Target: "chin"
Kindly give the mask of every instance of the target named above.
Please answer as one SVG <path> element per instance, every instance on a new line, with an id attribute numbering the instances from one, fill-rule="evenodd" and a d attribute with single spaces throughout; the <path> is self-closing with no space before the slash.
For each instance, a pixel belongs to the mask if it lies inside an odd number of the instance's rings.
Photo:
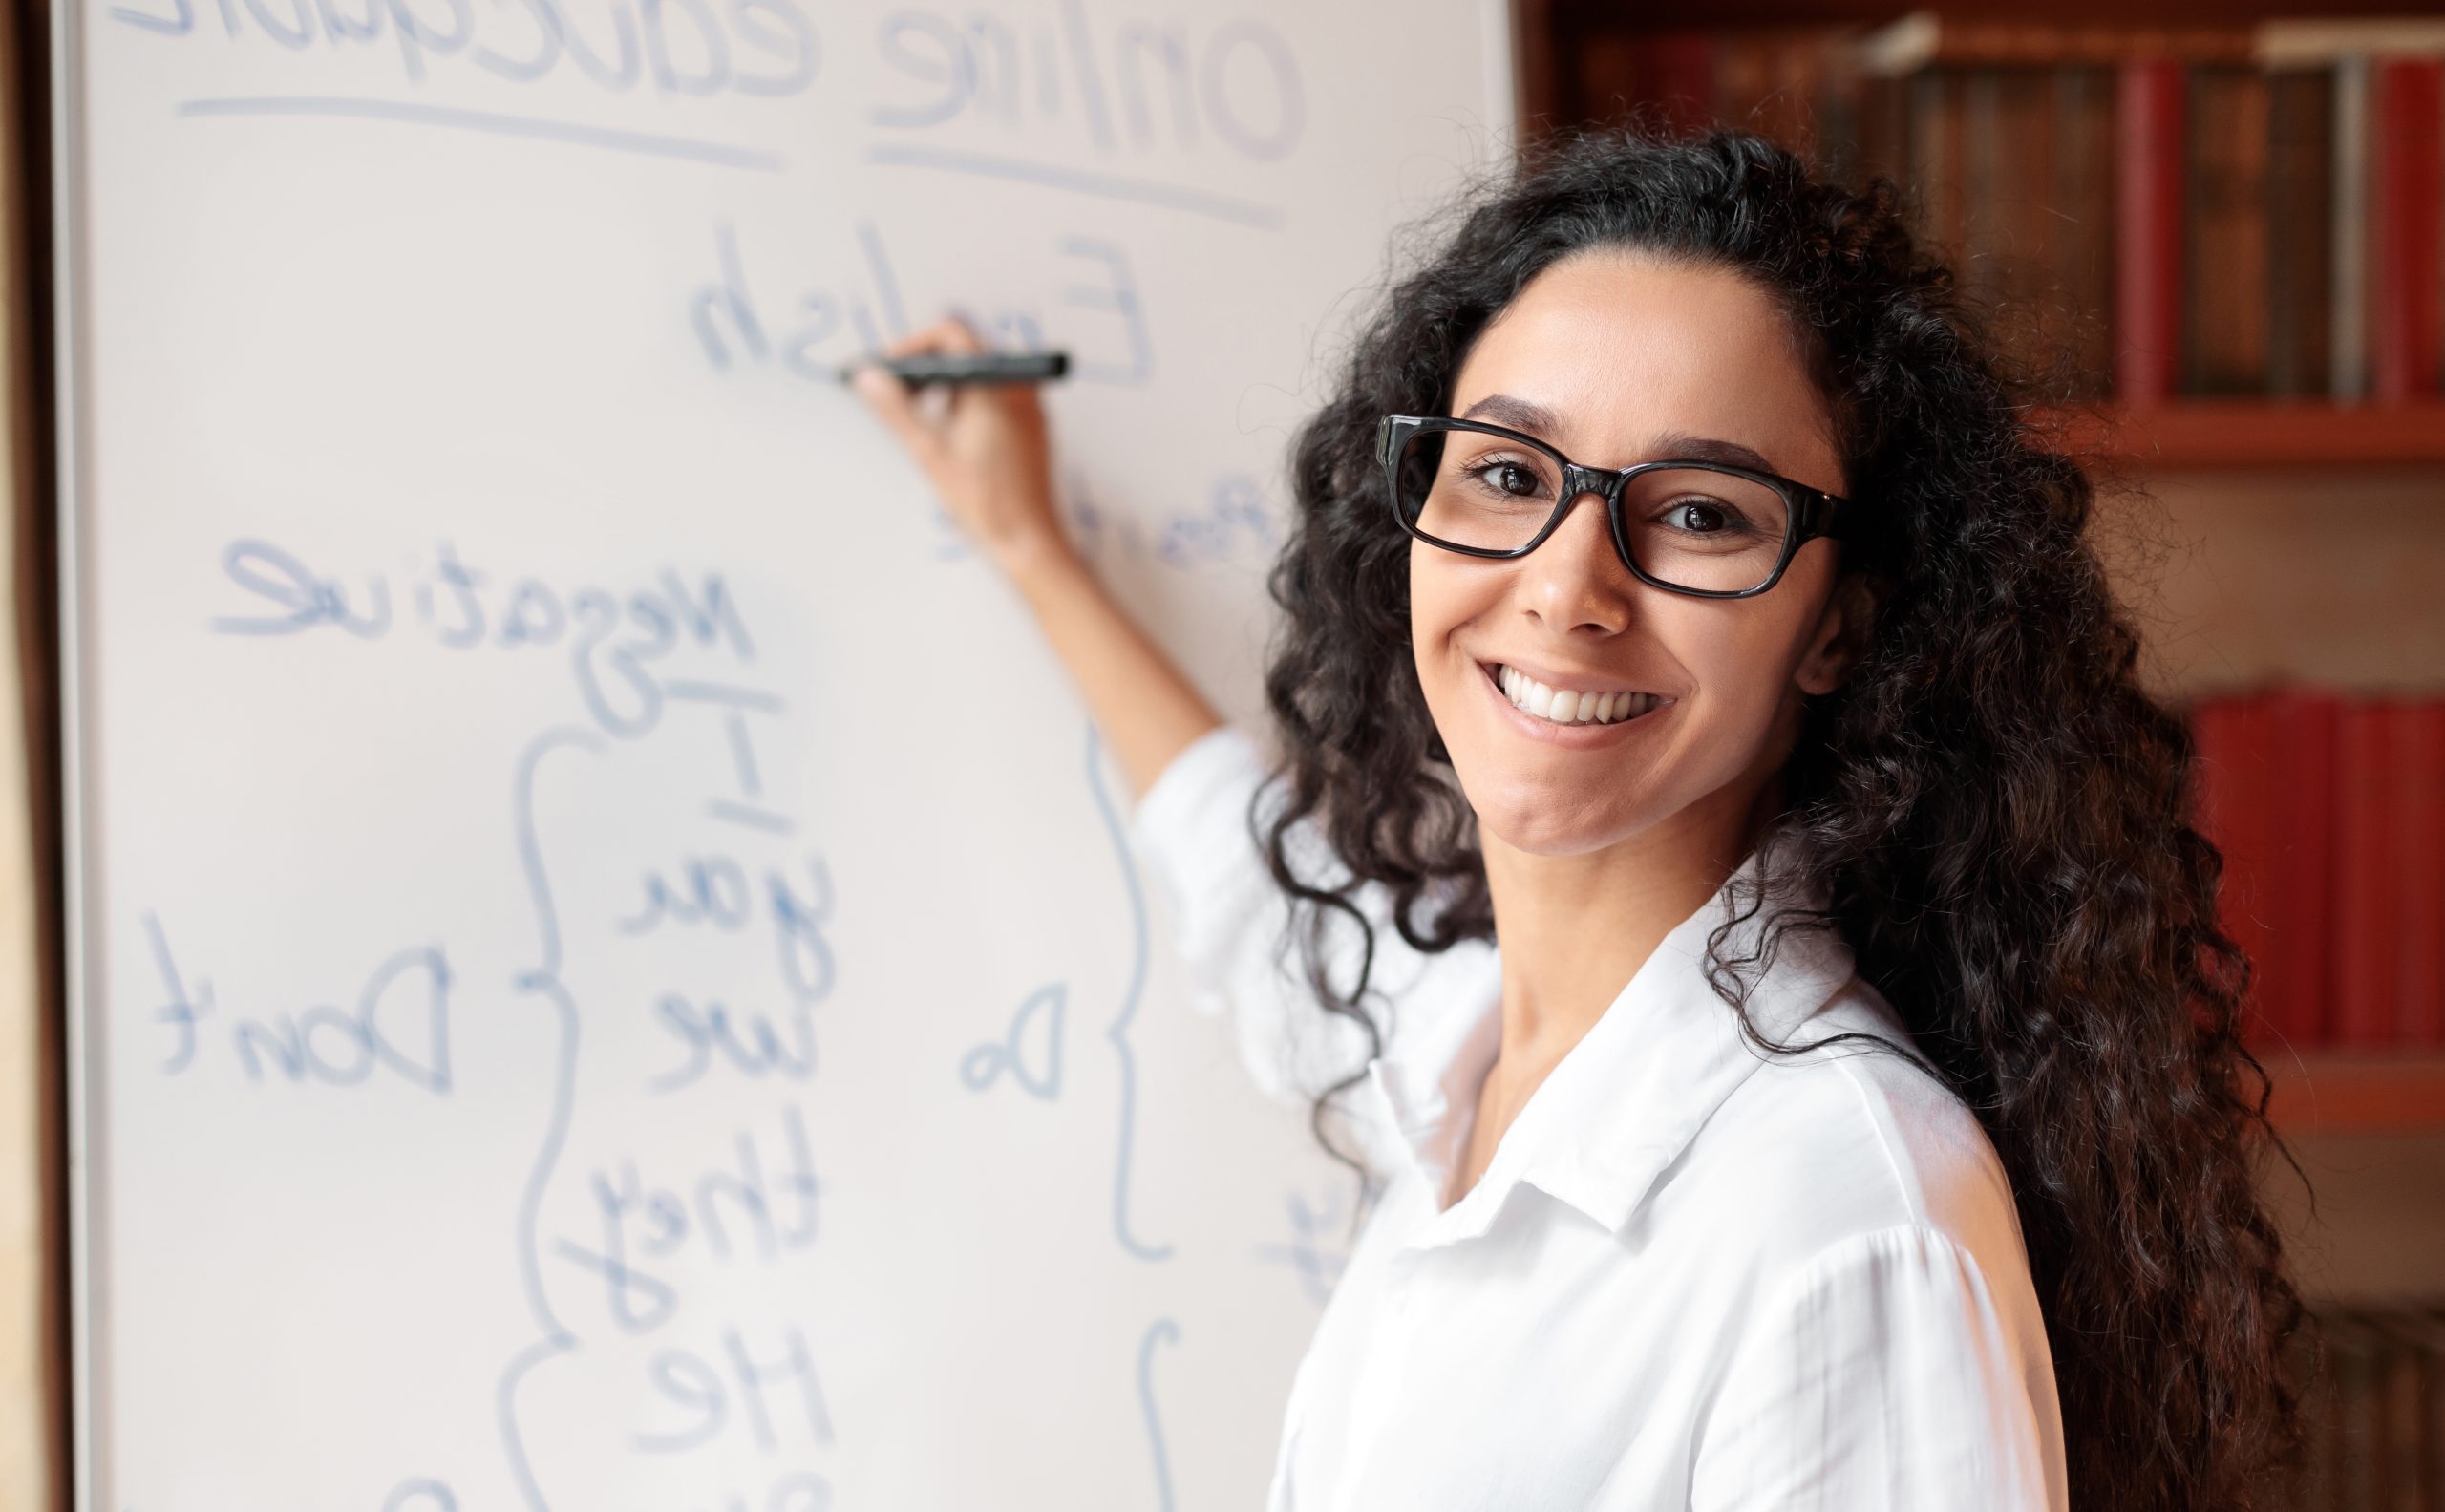
<path id="1" fill-rule="evenodd" d="M 1542 782 L 1515 776 L 1473 782 L 1463 767 L 1460 786 L 1477 816 L 1479 831 L 1518 852 L 1542 856 L 1579 855 L 1605 849 L 1637 828 L 1622 816 L 1555 790 Z"/>

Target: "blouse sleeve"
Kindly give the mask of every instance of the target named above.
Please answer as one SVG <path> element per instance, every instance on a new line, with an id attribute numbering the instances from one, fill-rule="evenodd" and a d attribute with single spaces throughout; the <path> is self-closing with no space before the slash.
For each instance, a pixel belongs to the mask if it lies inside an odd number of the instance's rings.
<path id="1" fill-rule="evenodd" d="M 2038 1340 L 2035 1359 L 2028 1358 L 1974 1258 L 1950 1236 L 1912 1224 L 1846 1238 L 1826 1248 L 1788 1281 L 1732 1367 L 1694 1455 L 1691 1512 L 1844 1512 L 1871 1506 L 1889 1512 L 2061 1512 L 2068 1502 L 2052 1365 Z"/>
<path id="2" fill-rule="evenodd" d="M 1260 1090 L 1273 1100 L 1305 1109 L 1316 1094 L 1362 1068 L 1369 1053 L 1366 1033 L 1345 1015 L 1329 1012 L 1314 999 L 1290 935 L 1291 902 L 1275 882 L 1248 824 L 1252 805 L 1270 768 L 1255 741 L 1242 729 L 1226 723 L 1201 736 L 1174 758 L 1137 801 L 1127 825 L 1132 848 L 1159 896 L 1198 1012 L 1231 1019 L 1243 1059 Z M 1356 902 L 1376 931 L 1370 990 L 1398 996 L 1415 982 L 1426 962 L 1393 930 L 1380 889 L 1362 893 Z M 1312 824 L 1302 824 L 1286 840 L 1301 877 L 1317 881 L 1346 878 Z M 1340 919 L 1326 942 L 1330 979 L 1346 987 L 1356 975 L 1361 947 L 1355 926 Z"/>

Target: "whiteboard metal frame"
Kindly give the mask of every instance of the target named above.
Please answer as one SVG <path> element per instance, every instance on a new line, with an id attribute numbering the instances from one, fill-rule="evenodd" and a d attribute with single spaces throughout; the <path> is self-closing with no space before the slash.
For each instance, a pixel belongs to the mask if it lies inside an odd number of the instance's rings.
<path id="1" fill-rule="evenodd" d="M 1488 130 L 1498 143 L 1507 148 L 1512 161 L 1516 163 L 1524 139 L 1521 114 L 1525 106 L 1525 92 L 1520 73 L 1522 52 L 1520 32 L 1526 19 L 1526 9 L 1517 0 L 1480 0 L 1481 33 Z"/>
<path id="2" fill-rule="evenodd" d="M 71 1494 L 76 1512 L 95 1512 L 98 1461 L 95 1368 L 96 1311 L 91 1267 L 99 1254 L 90 1188 L 95 1178 L 86 1012 L 93 972 L 89 956 L 86 784 L 82 674 L 83 525 L 85 518 L 84 373 L 79 357 L 86 322 L 81 261 L 84 214 L 81 71 L 86 4 L 74 0 L 51 9 L 53 311 L 56 562 L 62 894 L 62 1003 L 66 1082 L 67 1202 L 69 1237 Z"/>

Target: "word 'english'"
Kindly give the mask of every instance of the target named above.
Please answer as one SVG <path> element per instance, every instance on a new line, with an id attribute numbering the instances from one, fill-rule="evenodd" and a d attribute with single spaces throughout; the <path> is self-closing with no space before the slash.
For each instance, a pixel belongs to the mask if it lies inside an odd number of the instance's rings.
<path id="1" fill-rule="evenodd" d="M 736 229 L 726 222 L 713 230 L 713 275 L 691 292 L 687 309 L 692 330 L 709 364 L 722 373 L 775 367 L 802 382 L 837 389 L 839 366 L 907 333 L 908 326 L 899 284 L 881 235 L 870 224 L 858 228 L 861 274 L 854 279 L 814 283 L 774 297 L 769 282 L 752 278 Z M 1154 345 L 1139 287 L 1125 248 L 1113 241 L 1065 235 L 1052 246 L 1060 280 L 1048 300 L 976 312 L 971 318 L 989 338 L 1028 351 L 1057 346 L 1073 353 L 1070 376 L 1083 383 L 1142 388 L 1155 377 Z"/>

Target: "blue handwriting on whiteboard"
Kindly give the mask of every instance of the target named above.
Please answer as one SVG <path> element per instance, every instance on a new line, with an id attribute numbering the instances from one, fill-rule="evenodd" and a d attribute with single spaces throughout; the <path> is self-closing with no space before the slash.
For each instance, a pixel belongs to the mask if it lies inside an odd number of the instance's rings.
<path id="1" fill-rule="evenodd" d="M 1161 561 L 1174 567 L 1189 568 L 1246 552 L 1269 561 L 1277 545 L 1277 536 L 1263 495 L 1253 479 L 1238 473 L 1220 478 L 1209 491 L 1206 509 L 1202 513 L 1178 516 L 1163 523 L 1157 549 Z"/>
<path id="2" fill-rule="evenodd" d="M 1137 1383 L 1144 1427 L 1147 1437 L 1159 1512 L 1172 1512 L 1175 1501 L 1165 1439 L 1153 1384 L 1153 1352 L 1157 1342 L 1178 1344 L 1180 1331 L 1175 1319 L 1159 1318 L 1152 1322 L 1141 1336 L 1137 1366 Z"/>
<path id="3" fill-rule="evenodd" d="M 813 1004 L 830 995 L 836 973 L 832 949 L 823 929 L 835 907 L 829 871 L 819 855 L 806 860 L 811 887 L 801 893 L 779 868 L 767 868 L 761 877 L 762 905 L 756 905 L 744 866 L 729 855 L 692 856 L 681 863 L 674 878 L 655 870 L 641 880 L 642 903 L 636 912 L 616 922 L 620 931 L 634 936 L 663 929 L 709 926 L 729 932 L 748 927 L 761 916 L 770 924 L 778 977 L 794 1002 Z"/>
<path id="4" fill-rule="evenodd" d="M 1060 1091 L 1066 987 L 1056 981 L 1031 993 L 1016 1012 L 1003 1039 L 976 1045 L 963 1057 L 959 1068 L 962 1080 L 972 1091 L 985 1092 L 1007 1071 L 1029 1096 L 1047 1101 L 1057 1099 Z"/>
<path id="5" fill-rule="evenodd" d="M 691 330 L 710 365 L 721 373 L 776 366 L 797 379 L 837 391 L 839 366 L 906 332 L 904 298 L 879 229 L 863 222 L 857 229 L 861 273 L 855 280 L 785 289 L 775 302 L 769 283 L 760 291 L 734 225 L 724 221 L 713 228 L 713 273 L 688 295 L 687 311 Z M 1082 382 L 1142 388 L 1155 377 L 1152 329 L 1131 262 L 1119 243 L 1075 235 L 1057 238 L 1049 250 L 1062 265 L 1064 281 L 1042 308 L 999 309 L 969 316 L 981 330 L 1021 345 L 1060 344 L 1073 352 L 1072 376 Z"/>
<path id="6" fill-rule="evenodd" d="M 349 8 L 323 0 L 221 0 L 216 9 L 224 43 L 266 41 L 287 52 L 336 51 L 389 39 L 407 82 L 422 82 L 431 61 L 462 58 L 488 75 L 516 85 L 577 77 L 609 94 L 626 94 L 646 78 L 658 97 L 679 99 L 730 94 L 769 97 L 803 93 L 816 78 L 822 53 L 815 27 L 796 0 L 613 0 L 591 37 L 562 0 L 367 0 Z M 109 9 L 115 22 L 168 39 L 200 37 L 192 0 L 141 0 Z"/>
<path id="7" fill-rule="evenodd" d="M 451 971 L 440 948 L 427 946 L 398 951 L 374 968 L 349 1007 L 319 1003 L 299 1012 L 281 1012 L 256 1016 L 230 1015 L 229 1039 L 232 1055 L 250 1081 L 315 1082 L 339 1088 L 364 1085 L 380 1070 L 418 1089 L 446 1096 L 451 1089 L 448 1027 Z M 175 1076 L 196 1066 L 201 1027 L 218 1012 L 210 979 L 199 977 L 191 985 L 180 972 L 159 917 L 148 912 L 142 917 L 165 999 L 154 1012 L 174 1041 L 161 1069 Z"/>
<path id="8" fill-rule="evenodd" d="M 733 1422 L 732 1402 L 737 1402 L 744 1428 L 759 1450 L 778 1449 L 786 1438 L 801 1438 L 825 1446 L 835 1441 L 830 1416 L 805 1339 L 796 1327 L 782 1330 L 782 1357 L 756 1359 L 737 1329 L 725 1330 L 720 1365 L 689 1351 L 672 1349 L 656 1355 L 650 1373 L 669 1408 L 668 1426 L 631 1437 L 638 1449 L 670 1454 L 703 1447 L 724 1435 Z M 796 1396 L 795 1404 L 776 1399 L 784 1392 Z"/>
<path id="9" fill-rule="evenodd" d="M 679 992 L 665 992 L 655 1003 L 655 1017 L 664 1029 L 691 1053 L 684 1063 L 650 1079 L 648 1086 L 657 1094 L 676 1091 L 697 1082 L 716 1064 L 715 1056 L 741 1075 L 756 1078 L 773 1072 L 790 1080 L 805 1080 L 816 1071 L 816 1052 L 810 1005 L 803 1001 L 788 1004 L 776 1014 L 756 1011 L 737 1012 L 717 1001 L 698 1004 Z"/>
<path id="10" fill-rule="evenodd" d="M 914 6 L 885 13 L 877 32 L 881 93 L 868 117 L 876 126 L 919 132 L 967 117 L 986 121 L 1025 141 L 1084 137 L 1097 149 L 1194 152 L 1209 138 L 1251 163 L 1280 161 L 1299 146 L 1305 128 L 1304 88 L 1297 58 L 1281 34 L 1261 21 L 1243 16 L 1195 28 L 1181 19 L 1113 21 L 1099 36 L 1079 0 L 1060 0 L 1057 31 L 1052 17 L 1019 28 L 983 9 L 968 9 L 957 25 L 945 13 Z"/>
<path id="11" fill-rule="evenodd" d="M 801 1113 L 794 1102 L 782 1107 L 782 1132 L 774 1165 L 767 1167 L 762 1143 L 746 1130 L 735 1136 L 736 1168 L 700 1171 L 673 1185 L 648 1185 L 633 1158 L 593 1173 L 588 1184 L 601 1224 L 601 1239 L 589 1247 L 563 1238 L 554 1246 L 559 1256 L 603 1281 L 611 1316 L 628 1332 L 649 1332 L 667 1322 L 678 1299 L 673 1285 L 651 1268 L 666 1262 L 677 1264 L 694 1249 L 726 1264 L 742 1247 L 766 1264 L 812 1245 L 818 1237 L 819 1186 Z"/>
<path id="12" fill-rule="evenodd" d="M 1113 1215 L 1116 1238 L 1126 1252 L 1147 1262 L 1168 1260 L 1176 1247 L 1169 1243 L 1150 1244 L 1136 1235 L 1129 1210 L 1136 1142 L 1137 1058 L 1129 1034 L 1139 1009 L 1148 966 L 1149 929 L 1145 900 L 1124 824 L 1102 777 L 1099 733 L 1091 721 L 1086 725 L 1085 760 L 1088 783 L 1123 881 L 1131 913 L 1131 949 L 1129 974 L 1118 1010 L 1105 1032 L 1117 1060 L 1120 1076 L 1119 1103 L 1113 1186 Z"/>
<path id="13" fill-rule="evenodd" d="M 393 1487 L 383 1502 L 381 1512 L 458 1512 L 458 1502 L 448 1483 L 429 1478 L 415 1478 L 401 1482 Z"/>
<path id="14" fill-rule="evenodd" d="M 1347 1262 L 1347 1253 L 1330 1240 L 1329 1231 L 1344 1223 L 1350 1204 L 1336 1195 L 1321 1204 L 1311 1204 L 1304 1193 L 1289 1192 L 1286 1203 L 1291 1233 L 1289 1241 L 1257 1245 L 1255 1253 L 1265 1262 L 1286 1266 L 1294 1273 L 1308 1299 L 1321 1308 L 1329 1299 Z"/>
<path id="15" fill-rule="evenodd" d="M 754 660 L 754 646 L 721 574 L 706 572 L 692 585 L 676 569 L 665 568 L 654 586 L 618 590 L 596 585 L 554 586 L 531 575 L 502 581 L 464 564 L 449 542 L 441 543 L 432 566 L 407 574 L 399 586 L 414 614 L 393 615 L 393 579 L 385 573 L 362 573 L 352 584 L 313 567 L 295 552 L 272 542 L 248 537 L 232 542 L 223 552 L 222 568 L 247 611 L 218 615 L 209 626 L 225 636 L 286 637 L 330 628 L 370 643 L 411 632 L 449 650 L 516 653 L 563 650 L 590 716 L 611 734 L 639 735 L 657 722 L 667 689 L 651 665 L 686 646 L 727 651 L 742 662 Z"/>

